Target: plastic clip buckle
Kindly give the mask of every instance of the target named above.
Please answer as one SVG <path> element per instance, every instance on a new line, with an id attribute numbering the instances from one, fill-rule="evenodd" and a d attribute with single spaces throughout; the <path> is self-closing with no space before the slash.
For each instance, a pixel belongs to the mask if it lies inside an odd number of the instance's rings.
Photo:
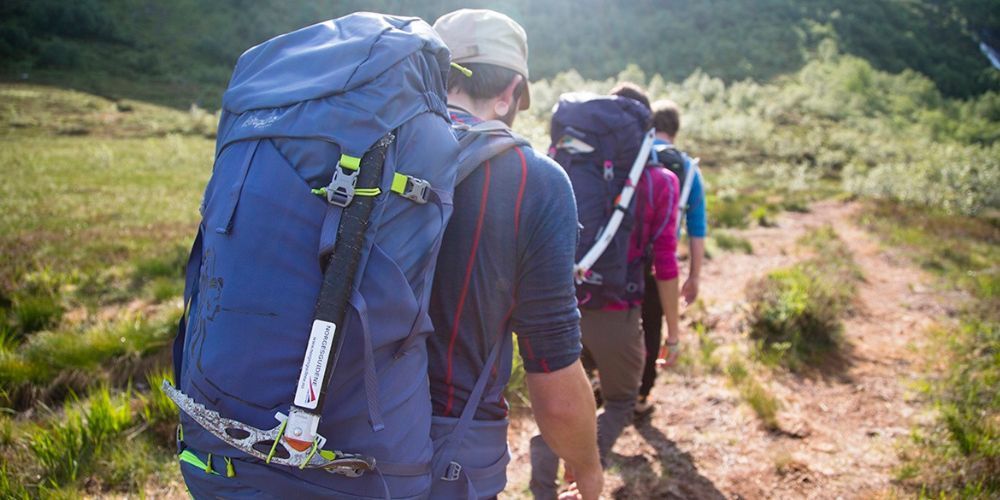
<path id="1" fill-rule="evenodd" d="M 603 276 L 599 273 L 592 270 L 588 270 L 586 274 L 584 274 L 581 280 L 582 283 L 598 286 L 603 286 Z"/>
<path id="2" fill-rule="evenodd" d="M 427 181 L 422 179 L 411 177 L 407 177 L 407 184 L 401 196 L 405 198 L 413 201 L 419 204 L 425 204 L 427 201 L 427 195 L 430 188 L 430 183 Z"/>
<path id="3" fill-rule="evenodd" d="M 343 171 L 338 163 L 330 183 L 326 189 L 326 194 L 328 202 L 339 207 L 345 207 L 349 205 L 355 196 L 355 190 L 358 174 L 358 170 L 347 172 Z"/>
<path id="4" fill-rule="evenodd" d="M 459 463 L 453 461 L 449 463 L 449 464 L 442 478 L 440 479 L 447 481 L 456 481 L 460 478 L 462 467 Z"/>
<path id="5" fill-rule="evenodd" d="M 614 172 L 613 168 L 614 166 L 613 162 L 609 161 L 605 161 L 603 165 L 603 172 L 604 180 L 609 182 L 614 179 Z"/>

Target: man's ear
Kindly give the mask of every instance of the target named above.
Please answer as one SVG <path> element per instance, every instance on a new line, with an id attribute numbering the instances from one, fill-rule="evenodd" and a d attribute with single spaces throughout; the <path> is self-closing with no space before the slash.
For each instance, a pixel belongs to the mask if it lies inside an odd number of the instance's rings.
<path id="1" fill-rule="evenodd" d="M 519 74 L 515 74 L 515 76 L 498 97 L 498 101 L 507 104 L 507 107 L 516 108 L 518 104 L 514 102 L 514 93 L 516 89 L 521 83 L 523 79 L 523 76 Z"/>

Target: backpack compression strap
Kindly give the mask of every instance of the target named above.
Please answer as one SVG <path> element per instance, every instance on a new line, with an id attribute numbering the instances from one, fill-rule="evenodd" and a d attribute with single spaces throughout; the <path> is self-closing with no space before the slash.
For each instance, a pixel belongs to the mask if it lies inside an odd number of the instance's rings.
<path id="1" fill-rule="evenodd" d="M 655 129 L 650 129 L 646 134 L 637 156 L 630 170 L 628 180 L 623 188 L 610 220 L 598 237 L 593 245 L 575 266 L 574 273 L 578 282 L 585 282 L 588 277 L 591 268 L 606 250 L 617 232 L 626 214 L 637 184 L 646 164 L 655 138 Z"/>

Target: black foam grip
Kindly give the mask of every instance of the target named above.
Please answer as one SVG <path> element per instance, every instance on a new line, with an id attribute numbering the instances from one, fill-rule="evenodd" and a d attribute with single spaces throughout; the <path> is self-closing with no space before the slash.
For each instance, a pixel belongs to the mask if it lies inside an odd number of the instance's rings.
<path id="1" fill-rule="evenodd" d="M 333 249 L 325 266 L 322 285 L 317 301 L 314 315 L 315 319 L 334 323 L 337 328 L 326 369 L 326 379 L 319 390 L 317 408 L 322 409 L 327 387 L 338 360 L 343 336 L 341 329 L 345 319 L 349 301 L 360 262 L 371 215 L 376 202 L 376 196 L 355 196 L 349 205 L 345 208 L 337 230 L 337 236 Z M 360 188 L 369 188 L 379 186 L 388 149 L 396 137 L 391 132 L 379 139 L 376 144 L 361 158 L 356 186 Z"/>

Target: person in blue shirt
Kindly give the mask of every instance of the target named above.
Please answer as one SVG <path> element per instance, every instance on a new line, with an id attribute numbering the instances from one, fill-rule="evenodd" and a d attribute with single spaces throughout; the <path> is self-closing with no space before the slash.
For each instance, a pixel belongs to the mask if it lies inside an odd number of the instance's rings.
<path id="1" fill-rule="evenodd" d="M 698 298 L 700 274 L 704 257 L 705 238 L 707 231 L 705 196 L 701 173 L 687 154 L 681 153 L 684 159 L 684 184 L 690 184 L 687 200 L 681 199 L 680 214 L 686 221 L 677 225 L 678 237 L 683 227 L 687 230 L 689 254 L 689 267 L 688 276 L 680 290 L 680 296 L 684 298 L 686 304 L 691 304 Z M 662 328 L 664 313 L 656 286 L 651 275 L 647 274 L 647 282 L 643 305 L 642 321 L 646 346 L 646 356 L 643 376 L 635 411 L 637 418 L 649 415 L 655 407 L 649 396 L 655 381 L 657 360 L 672 360 L 676 358 L 677 344 L 668 342 L 664 345 L 666 352 L 661 349 Z M 652 104 L 652 119 L 656 134 L 655 146 L 673 147 L 680 128 L 680 112 L 677 104 L 669 100 L 659 100 Z M 679 298 L 668 298 L 667 303 L 677 308 Z"/>
<path id="2" fill-rule="evenodd" d="M 507 444 L 507 403 L 502 395 L 511 375 L 515 331 L 533 413 L 545 442 L 574 470 L 580 497 L 595 500 L 602 490 L 603 474 L 598 457 L 594 399 L 580 361 L 581 341 L 573 269 L 578 235 L 576 205 L 568 175 L 554 161 L 526 146 L 514 147 L 484 162 L 455 188 L 454 211 L 442 241 L 429 310 L 435 330 L 428 340 L 430 393 L 433 406 L 432 435 L 437 456 L 457 428 L 467 405 L 476 404 L 470 427 L 456 447 L 453 460 L 432 490 L 431 498 L 493 498 L 506 487 Z M 523 28 L 505 15 L 489 10 L 462 9 L 442 16 L 433 26 L 451 51 L 453 62 L 462 66 L 450 70 L 448 104 L 452 120 L 461 128 L 494 119 L 511 126 L 518 111 L 529 107 L 527 40 Z M 477 382 L 484 373 L 486 384 L 481 400 L 475 397 Z"/>

